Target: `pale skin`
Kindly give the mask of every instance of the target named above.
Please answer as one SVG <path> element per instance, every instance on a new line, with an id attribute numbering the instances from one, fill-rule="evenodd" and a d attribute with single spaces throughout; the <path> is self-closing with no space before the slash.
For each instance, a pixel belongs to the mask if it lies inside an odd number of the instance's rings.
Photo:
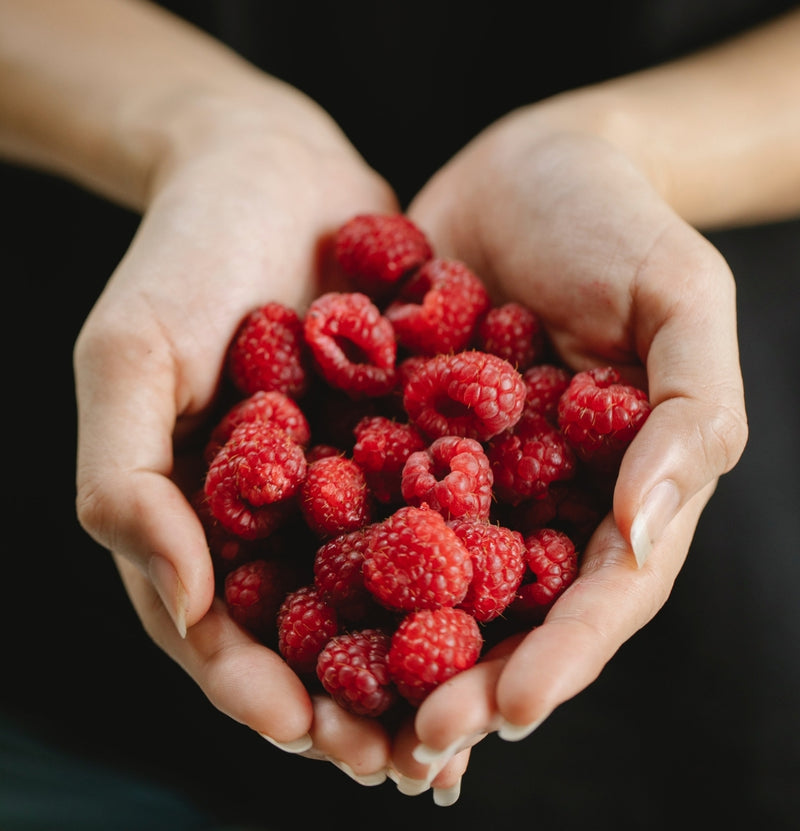
<path id="1" fill-rule="evenodd" d="M 316 259 L 319 242 L 354 213 L 399 209 L 389 184 L 371 170 L 326 113 L 300 93 L 253 68 L 219 44 L 150 5 L 122 0 L 0 0 L 0 151 L 7 159 L 49 170 L 143 213 L 140 228 L 83 327 L 74 354 L 79 417 L 77 511 L 84 528 L 114 557 L 131 600 L 149 636 L 187 672 L 218 709 L 287 750 L 330 761 L 367 786 L 391 777 L 406 794 L 432 789 L 439 805 L 455 801 L 472 745 L 492 730 L 510 740 L 523 738 L 558 706 L 591 684 L 620 646 L 660 610 L 688 553 L 696 523 L 720 476 L 736 465 L 748 435 L 738 355 L 734 280 L 724 260 L 696 230 L 793 216 L 800 210 L 800 12 L 701 55 L 521 108 L 487 129 L 436 174 L 407 209 L 443 254 L 464 259 L 486 279 L 496 296 L 523 299 L 540 314 L 556 347 L 574 369 L 609 362 L 649 389 L 654 411 L 623 460 L 610 514 L 585 550 L 579 577 L 540 627 L 505 644 L 429 696 L 413 720 L 392 737 L 371 720 L 349 716 L 326 699 L 312 699 L 280 658 L 236 627 L 214 595 L 213 575 L 202 529 L 180 485 L 182 440 L 195 428 L 213 400 L 226 346 L 245 312 L 272 298 L 302 309 L 321 288 Z"/>

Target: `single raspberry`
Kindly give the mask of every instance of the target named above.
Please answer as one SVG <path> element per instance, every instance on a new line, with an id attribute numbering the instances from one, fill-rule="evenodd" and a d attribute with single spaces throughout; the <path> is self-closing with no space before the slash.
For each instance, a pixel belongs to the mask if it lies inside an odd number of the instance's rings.
<path id="1" fill-rule="evenodd" d="M 326 542 L 317 549 L 313 565 L 314 581 L 325 600 L 331 604 L 343 618 L 353 621 L 362 620 L 367 616 L 375 600 L 364 584 L 363 571 L 363 564 L 369 544 L 369 525 L 364 528 L 342 534 Z"/>
<path id="2" fill-rule="evenodd" d="M 544 528 L 525 538 L 526 558 L 527 567 L 516 598 L 509 609 L 514 616 L 530 625 L 537 625 L 541 623 L 558 598 L 576 578 L 578 569 L 578 554 L 570 537 L 563 532 L 549 528 Z"/>
<path id="3" fill-rule="evenodd" d="M 380 604 L 393 611 L 407 611 L 457 605 L 463 600 L 473 575 L 473 567 L 468 551 L 440 513 L 429 507 L 403 506 L 386 519 L 372 525 L 369 534 L 369 544 L 363 566 L 364 584 Z"/>
<path id="4" fill-rule="evenodd" d="M 260 390 L 276 390 L 295 398 L 301 397 L 305 392 L 308 379 L 307 356 L 305 350 L 302 321 L 294 310 L 277 302 L 269 302 L 249 314 L 240 324 L 228 349 L 226 368 L 229 376 L 238 391 L 248 396 Z"/>
<path id="5" fill-rule="evenodd" d="M 554 482 L 543 497 L 526 501 L 505 511 L 505 521 L 525 536 L 529 535 L 545 527 L 553 527 L 569 535 L 572 540 L 584 544 L 594 531 L 602 518 L 611 510 L 613 492 L 610 488 L 596 486 L 584 477 L 577 474 L 575 478 L 566 481 Z"/>
<path id="6" fill-rule="evenodd" d="M 625 451 L 649 415 L 651 408 L 645 392 L 631 385 L 622 383 L 620 374 L 612 367 L 589 369 L 574 375 L 567 390 L 561 396 L 558 407 L 558 425 L 580 459 L 594 467 L 605 470 L 613 470 L 617 468 Z"/>
<path id="7" fill-rule="evenodd" d="M 474 665 L 478 660 L 483 644 L 482 636 L 476 619 L 466 611 L 456 608 L 442 607 L 437 609 L 425 609 L 409 613 L 399 624 L 392 636 L 388 657 L 390 675 L 401 695 L 414 706 L 418 706 L 436 687 L 458 673 Z"/>
<path id="8" fill-rule="evenodd" d="M 569 385 L 572 375 L 567 369 L 553 364 L 543 363 L 534 365 L 523 371 L 523 379 L 526 389 L 525 409 L 541 413 L 553 424 L 557 424 L 558 403 L 561 396 Z"/>
<path id="9" fill-rule="evenodd" d="M 411 422 L 423 433 L 433 438 L 449 435 L 463 436 L 485 441 L 511 427 L 518 421 L 524 406 L 525 388 L 521 375 L 506 361 L 496 356 L 474 350 L 469 350 L 455 354 L 434 356 L 417 368 L 406 383 L 403 398 L 404 406 Z"/>
<path id="10" fill-rule="evenodd" d="M 314 676 L 319 655 L 327 642 L 339 632 L 338 616 L 334 608 L 324 600 L 318 588 L 312 585 L 303 585 L 286 595 L 278 611 L 277 620 L 278 650 L 288 665 L 300 676 Z"/>
<path id="11" fill-rule="evenodd" d="M 192 494 L 190 501 L 204 529 L 207 543 L 215 572 L 218 577 L 222 578 L 233 569 L 244 563 L 258 558 L 261 552 L 262 540 L 247 540 L 233 533 L 226 528 L 211 514 L 203 488 Z"/>
<path id="12" fill-rule="evenodd" d="M 320 537 L 332 537 L 358 529 L 371 521 L 374 508 L 363 471 L 351 458 L 344 456 L 327 456 L 316 460 L 308 466 L 305 479 L 299 489 L 299 506 L 309 527 Z"/>
<path id="13" fill-rule="evenodd" d="M 318 371 L 328 384 L 343 391 L 353 398 L 381 396 L 389 392 L 396 384 L 396 342 L 392 325 L 366 295 L 358 292 L 328 292 L 316 298 L 311 304 L 304 318 L 304 336 Z"/>
<path id="14" fill-rule="evenodd" d="M 433 257 L 433 250 L 424 232 L 413 222 L 402 214 L 361 214 L 353 217 L 339 228 L 334 238 L 334 254 L 342 269 L 366 290 L 395 282 Z"/>
<path id="15" fill-rule="evenodd" d="M 496 355 L 507 361 L 519 371 L 523 372 L 542 357 L 545 345 L 543 328 L 539 318 L 532 310 L 517 302 L 511 301 L 489 309 L 479 322 L 475 332 L 474 345 L 478 350 Z"/>
<path id="16" fill-rule="evenodd" d="M 287 594 L 299 586 L 299 570 L 291 561 L 285 558 L 254 560 L 243 564 L 228 573 L 224 581 L 224 598 L 230 617 L 264 643 L 272 643 L 277 632 L 277 614 Z"/>
<path id="17" fill-rule="evenodd" d="M 397 342 L 411 353 L 430 355 L 460 351 L 470 344 L 479 318 L 489 309 L 491 302 L 484 284 L 465 264 L 455 260 L 437 258 L 428 261 L 404 284 L 398 297 L 386 307 L 385 316 L 393 326 Z"/>
<path id="18" fill-rule="evenodd" d="M 205 449 L 204 458 L 209 465 L 219 449 L 230 437 L 235 427 L 246 421 L 265 421 L 270 422 L 283 429 L 298 444 L 305 447 L 310 440 L 310 428 L 304 413 L 294 399 L 282 392 L 276 391 L 259 390 L 231 407 L 214 428 Z"/>
<path id="19" fill-rule="evenodd" d="M 206 476 L 204 490 L 210 512 L 227 530 L 246 539 L 256 539 L 267 536 L 277 528 L 295 507 L 291 500 L 304 480 L 307 468 L 303 448 L 290 438 L 285 431 L 269 422 L 244 422 L 235 428 L 210 465 Z"/>
<path id="20" fill-rule="evenodd" d="M 357 715 L 376 718 L 384 714 L 397 701 L 398 695 L 390 676 L 388 665 L 388 653 L 391 642 L 391 635 L 383 630 L 367 628 L 337 635 L 330 639 L 320 653 L 317 661 L 316 674 L 324 689 L 342 708 Z"/>
<path id="21" fill-rule="evenodd" d="M 424 448 L 428 443 L 413 425 L 383 416 L 367 416 L 357 424 L 354 431 L 353 460 L 364 472 L 370 490 L 375 499 L 385 505 L 402 501 L 400 482 L 406 460 L 413 453 Z"/>
<path id="22" fill-rule="evenodd" d="M 481 623 L 486 623 L 500 616 L 515 598 L 526 568 L 526 550 L 522 535 L 518 532 L 503 526 L 472 518 L 453 519 L 449 524 L 470 553 L 473 564 L 473 577 L 466 595 L 458 607 L 470 613 Z"/>
<path id="23" fill-rule="evenodd" d="M 425 503 L 442 514 L 447 520 L 466 516 L 488 518 L 491 510 L 493 478 L 489 460 L 481 443 L 474 439 L 455 436 L 445 436 L 434 440 L 426 449 L 410 454 L 403 469 L 401 485 L 402 495 L 406 503 L 418 507 Z"/>
<path id="24" fill-rule="evenodd" d="M 321 443 L 323 444 L 315 444 L 306 451 L 306 460 L 309 465 L 313 462 L 323 457 L 345 455 L 345 451 L 332 445 Z"/>
<path id="25" fill-rule="evenodd" d="M 553 482 L 571 479 L 575 475 L 576 465 L 575 454 L 563 434 L 542 415 L 534 411 L 526 411 L 514 427 L 491 440 L 487 447 L 487 454 L 490 461 L 494 480 L 494 492 L 497 498 L 514 506 L 527 499 L 543 497 Z"/>

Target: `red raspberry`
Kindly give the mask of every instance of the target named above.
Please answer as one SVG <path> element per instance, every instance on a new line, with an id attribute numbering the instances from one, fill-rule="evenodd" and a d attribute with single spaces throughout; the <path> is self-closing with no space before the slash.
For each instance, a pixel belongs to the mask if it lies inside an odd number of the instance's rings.
<path id="1" fill-rule="evenodd" d="M 396 384 L 396 342 L 392 325 L 366 295 L 358 292 L 328 292 L 316 298 L 311 304 L 304 318 L 304 336 L 319 372 L 326 382 L 355 398 L 380 396 L 389 392 Z"/>
<path id="2" fill-rule="evenodd" d="M 492 489 L 493 479 L 489 460 L 481 443 L 474 439 L 455 436 L 445 436 L 434 440 L 425 450 L 416 451 L 409 456 L 402 471 L 401 494 L 408 505 L 420 506 L 425 503 L 442 514 L 447 520 L 465 516 L 488 518 L 492 504 Z"/>
<path id="3" fill-rule="evenodd" d="M 363 214 L 354 216 L 339 228 L 334 239 L 334 249 L 335 257 L 346 274 L 353 278 L 367 290 L 383 283 L 393 283 L 428 260 L 433 256 L 432 248 L 426 236 L 418 226 L 402 214 Z"/>
<path id="4" fill-rule="evenodd" d="M 224 599 L 230 616 L 240 625 L 249 631 L 259 640 L 268 643 L 273 641 L 277 632 L 277 614 L 287 594 L 299 586 L 299 570 L 289 561 L 283 558 L 258 559 L 240 565 L 228 574 L 224 582 Z"/>
<path id="5" fill-rule="evenodd" d="M 246 540 L 228 530 L 211 514 L 204 490 L 201 488 L 192 495 L 191 500 L 192 505 L 204 529 L 207 543 L 214 568 L 217 575 L 222 577 L 238 566 L 251 560 L 257 559 L 261 551 L 261 540 Z"/>
<path id="6" fill-rule="evenodd" d="M 530 309 L 517 302 L 508 302 L 502 305 L 491 308 L 480 321 L 476 330 L 474 344 L 477 349 L 496 355 L 507 361 L 519 371 L 523 372 L 541 358 L 544 348 L 544 334 L 539 317 Z"/>
<path id="7" fill-rule="evenodd" d="M 370 540 L 363 566 L 364 583 L 380 604 L 393 611 L 407 611 L 457 605 L 463 600 L 473 575 L 473 568 L 469 552 L 439 512 L 427 507 L 404 506 L 386 519 L 373 525 L 369 532 Z"/>
<path id="8" fill-rule="evenodd" d="M 401 695 L 414 706 L 419 706 L 426 697 L 440 684 L 476 663 L 483 645 L 483 639 L 477 622 L 474 617 L 462 609 L 443 607 L 436 609 L 425 609 L 409 613 L 400 623 L 392 636 L 388 657 L 390 675 Z"/>
<path id="9" fill-rule="evenodd" d="M 412 423 L 423 433 L 433 438 L 449 435 L 463 436 L 485 441 L 511 427 L 518 421 L 524 407 L 525 387 L 521 375 L 507 362 L 496 356 L 472 350 L 454 354 L 434 356 L 417 368 L 406 383 L 403 398 L 404 406 Z"/>
<path id="10" fill-rule="evenodd" d="M 216 455 L 207 472 L 204 490 L 210 512 L 227 530 L 246 539 L 256 539 L 267 536 L 281 524 L 295 505 L 291 500 L 306 476 L 306 463 L 303 448 L 290 438 L 285 431 L 269 422 L 244 422 L 234 429 L 229 439 Z"/>
<path id="11" fill-rule="evenodd" d="M 277 302 L 270 302 L 252 312 L 242 321 L 228 349 L 226 370 L 234 385 L 245 395 L 250 395 L 259 390 L 276 390 L 296 398 L 304 394 L 307 384 L 307 370 L 302 321 L 294 310 Z"/>
<path id="12" fill-rule="evenodd" d="M 320 537 L 332 537 L 358 529 L 371 521 L 373 512 L 373 504 L 363 471 L 352 459 L 344 456 L 325 456 L 308 465 L 305 479 L 300 487 L 299 498 L 300 508 L 309 527 Z"/>
<path id="13" fill-rule="evenodd" d="M 481 623 L 486 623 L 500 616 L 515 598 L 526 567 L 525 548 L 522 534 L 503 526 L 471 518 L 453 519 L 449 524 L 470 553 L 473 564 L 473 577 L 466 595 L 458 607 L 470 613 Z"/>
<path id="14" fill-rule="evenodd" d="M 332 445 L 326 444 L 315 444 L 306 451 L 306 460 L 309 465 L 313 462 L 323 457 L 344 455 L 344 451 L 341 449 Z"/>
<path id="15" fill-rule="evenodd" d="M 404 464 L 411 454 L 424 448 L 427 442 L 411 424 L 396 421 L 384 416 L 373 416 L 362 419 L 354 429 L 355 443 L 352 452 L 352 458 L 363 470 L 370 490 L 374 498 L 381 503 L 388 504 L 402 501 L 401 478 Z"/>
<path id="16" fill-rule="evenodd" d="M 313 565 L 314 581 L 325 600 L 335 608 L 343 618 L 353 621 L 362 620 L 366 617 L 375 599 L 364 584 L 363 573 L 363 564 L 369 544 L 369 526 L 360 529 L 340 535 L 320 546 L 316 553 Z"/>
<path id="17" fill-rule="evenodd" d="M 388 665 L 388 653 L 392 636 L 381 630 L 368 628 L 337 635 L 330 639 L 320 653 L 317 661 L 316 674 L 323 687 L 342 708 L 354 714 L 374 718 L 382 715 L 397 701 L 397 692 L 390 677 Z"/>
<path id="18" fill-rule="evenodd" d="M 598 488 L 576 476 L 571 480 L 553 483 L 542 498 L 529 500 L 511 508 L 506 517 L 506 521 L 525 536 L 529 535 L 545 527 L 553 527 L 566 533 L 575 541 L 586 542 L 594 531 L 602 517 L 611 510 L 612 492 L 605 488 Z"/>
<path id="19" fill-rule="evenodd" d="M 310 440 L 310 428 L 304 413 L 295 401 L 283 392 L 260 390 L 231 407 L 218 423 L 212 432 L 204 454 L 205 461 L 210 464 L 217 452 L 228 439 L 236 426 L 245 421 L 265 421 L 270 422 L 283 429 L 298 444 L 305 447 Z"/>
<path id="20" fill-rule="evenodd" d="M 601 470 L 613 470 L 617 468 L 625 451 L 650 413 L 651 408 L 645 392 L 633 386 L 622 383 L 620 374 L 612 366 L 579 372 L 572 378 L 569 386 L 560 399 L 558 407 L 558 425 L 579 457 L 588 464 Z"/>
<path id="21" fill-rule="evenodd" d="M 300 676 L 314 676 L 318 657 L 327 642 L 339 632 L 338 616 L 334 608 L 324 600 L 319 590 L 314 585 L 304 585 L 287 594 L 279 609 L 277 617 L 278 650 L 289 666 Z"/>
<path id="22" fill-rule="evenodd" d="M 526 396 L 525 409 L 541 413 L 553 424 L 557 424 L 558 401 L 569 385 L 572 375 L 567 369 L 551 364 L 536 364 L 523 372 L 523 378 L 526 388 Z"/>
<path id="23" fill-rule="evenodd" d="M 515 617 L 522 619 L 528 624 L 537 625 L 541 623 L 558 598 L 575 579 L 578 569 L 578 555 L 573 542 L 567 534 L 551 528 L 544 528 L 525 538 L 527 568 L 517 595 L 510 608 Z"/>
<path id="24" fill-rule="evenodd" d="M 437 258 L 430 260 L 418 270 L 402 288 L 400 296 L 387 307 L 384 315 L 393 325 L 397 342 L 411 353 L 430 355 L 460 351 L 468 347 L 473 337 L 478 320 L 490 308 L 490 299 L 484 284 L 465 264 L 455 260 Z"/>
<path id="25" fill-rule="evenodd" d="M 527 499 L 543 497 L 553 482 L 571 479 L 575 475 L 576 463 L 575 455 L 563 434 L 540 413 L 526 411 L 514 427 L 492 439 L 487 448 L 487 452 L 494 479 L 494 492 L 497 497 L 508 504 L 515 505 Z"/>

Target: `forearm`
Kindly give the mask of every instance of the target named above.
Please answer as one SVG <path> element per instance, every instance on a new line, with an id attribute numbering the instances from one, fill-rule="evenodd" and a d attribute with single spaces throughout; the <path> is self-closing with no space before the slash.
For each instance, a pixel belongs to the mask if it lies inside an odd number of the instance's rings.
<path id="1" fill-rule="evenodd" d="M 669 203 L 690 223 L 706 228 L 787 218 L 800 211 L 800 10 L 741 37 L 692 56 L 556 97 L 531 108 L 531 116 L 555 126 L 594 132 L 624 150 L 647 175 Z"/>
<path id="2" fill-rule="evenodd" d="M 248 118 L 269 120 L 280 131 L 290 119 L 326 117 L 299 93 L 264 75 L 220 43 L 155 6 L 134 0 L 0 0 L 0 154 L 9 160 L 38 167 L 72 179 L 126 205 L 139 209 L 145 205 L 153 178 L 175 156 L 219 130 L 237 127 L 231 121 L 239 119 L 246 131 Z"/>

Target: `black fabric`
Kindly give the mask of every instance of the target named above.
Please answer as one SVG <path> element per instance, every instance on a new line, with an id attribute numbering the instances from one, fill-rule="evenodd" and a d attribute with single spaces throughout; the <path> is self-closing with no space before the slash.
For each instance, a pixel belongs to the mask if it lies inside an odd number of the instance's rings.
<path id="1" fill-rule="evenodd" d="M 83 534 L 74 517 L 75 418 L 70 351 L 79 326 L 134 234 L 138 218 L 69 184 L 11 167 L 0 167 L 0 189 L 10 207 L 0 233 L 7 321 L 4 327 L 6 534 L 0 613 L 5 655 L 0 707 L 15 726 L 59 753 L 41 757 L 48 766 L 71 757 L 120 772 L 134 790 L 147 781 L 160 796 L 140 804 L 143 830 L 166 790 L 171 790 L 176 829 L 235 822 L 272 829 L 369 821 L 386 829 L 433 828 L 446 821 L 477 829 L 511 821 L 549 829 L 672 829 L 690 817 L 713 828 L 794 829 L 800 806 L 795 787 L 800 778 L 800 734 L 796 710 L 800 697 L 800 614 L 795 596 L 800 566 L 793 549 L 800 538 L 797 412 L 800 220 L 710 235 L 731 264 L 738 281 L 742 356 L 752 435 L 740 465 L 722 481 L 700 524 L 690 556 L 669 601 L 653 622 L 623 646 L 595 684 L 563 706 L 527 741 L 510 745 L 490 736 L 474 753 L 458 804 L 443 810 L 427 796 L 403 798 L 390 783 L 369 790 L 354 784 L 331 766 L 285 755 L 213 709 L 190 679 L 148 640 L 127 599 L 109 557 Z M 482 127 L 514 105 L 680 54 L 794 5 L 764 2 L 691 3 L 530 4 L 531 16 L 509 3 L 481 4 L 479 14 L 455 4 L 272 4 L 243 0 L 197 2 L 167 3 L 256 62 L 312 94 L 337 117 L 368 159 L 408 199 L 436 168 Z M 95 784 L 96 804 L 105 793 L 107 831 L 130 828 L 131 799 Z M 46 790 L 48 775 L 26 785 L 50 809 L 64 791 Z M 39 823 L 33 808 L 28 829 L 66 828 L 66 823 Z"/>

